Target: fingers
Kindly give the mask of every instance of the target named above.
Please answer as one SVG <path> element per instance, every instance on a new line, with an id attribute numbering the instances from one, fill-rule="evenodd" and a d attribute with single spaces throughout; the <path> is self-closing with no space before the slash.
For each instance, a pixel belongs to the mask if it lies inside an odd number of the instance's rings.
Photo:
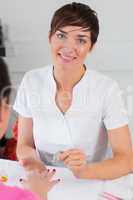
<path id="1" fill-rule="evenodd" d="M 71 154 L 64 160 L 69 160 L 67 161 L 74 160 L 82 160 L 86 159 L 86 156 L 83 154 Z"/>
<path id="2" fill-rule="evenodd" d="M 40 175 L 43 177 L 47 177 L 47 175 L 50 170 L 49 169 L 45 169 L 47 170 L 41 172 Z M 38 171 L 37 170 L 37 172 L 38 172 Z"/>
<path id="3" fill-rule="evenodd" d="M 86 164 L 87 161 L 85 153 L 81 150 L 77 149 L 71 149 L 69 150 L 64 152 L 60 155 L 60 159 L 64 162 L 65 165 L 69 167 L 74 166 L 78 166 Z"/>
<path id="4" fill-rule="evenodd" d="M 44 186 L 46 190 L 49 190 L 50 189 L 55 185 L 60 182 L 60 179 L 52 180 L 53 177 L 56 172 L 56 171 L 54 168 L 53 170 L 49 171 L 51 170 L 46 170 L 46 171 L 42 173 L 38 173 L 37 171 L 33 171 L 29 173 L 28 174 L 26 178 L 24 179 L 20 179 L 21 185 L 22 183 L 23 188 L 28 189 L 33 189 L 35 185 L 35 187 L 36 187 L 40 185 L 40 187 Z"/>
<path id="5" fill-rule="evenodd" d="M 28 173 L 27 177 L 28 181 L 31 177 L 31 179 L 35 178 L 37 178 L 35 179 L 40 178 L 44 180 L 44 179 L 50 181 L 54 175 L 55 175 L 56 171 L 55 169 L 51 170 L 47 169 L 48 170 L 42 171 L 40 174 L 38 170 L 35 170 Z"/>
<path id="6" fill-rule="evenodd" d="M 59 154 L 59 160 L 62 161 L 63 161 L 69 156 L 70 152 L 68 151 L 64 151 L 64 152 Z"/>
<path id="7" fill-rule="evenodd" d="M 51 180 L 54 175 L 55 175 L 56 171 L 55 169 L 51 170 L 47 169 L 49 170 L 46 170 L 40 173 L 40 175 L 42 178 L 43 179 Z"/>
<path id="8" fill-rule="evenodd" d="M 28 181 L 25 179 L 21 179 L 18 181 L 20 181 L 23 188 L 25 189 L 29 189 Z"/>
<path id="9" fill-rule="evenodd" d="M 51 187 L 52 187 L 57 184 L 62 180 L 59 179 L 51 181 Z"/>
<path id="10" fill-rule="evenodd" d="M 47 178 L 50 183 L 50 188 L 51 188 L 55 185 L 60 182 L 60 179 L 52 180 L 51 180 L 55 174 L 56 172 L 56 170 L 54 168 L 51 172 L 49 169 L 47 176 Z"/>
<path id="11" fill-rule="evenodd" d="M 36 168 L 38 169 L 36 169 L 38 173 L 41 173 L 48 170 L 47 169 L 44 165 L 41 166 L 37 166 Z"/>
<path id="12" fill-rule="evenodd" d="M 79 166 L 83 165 L 83 161 L 79 160 L 71 160 L 73 161 L 65 162 L 65 164 L 66 166 L 71 167 L 75 166 Z"/>
<path id="13" fill-rule="evenodd" d="M 72 149 L 65 151 L 61 153 L 60 152 L 59 159 L 63 161 L 64 160 L 69 156 L 72 155 L 77 155 L 75 154 L 80 155 L 85 155 L 83 151 L 79 149 Z"/>

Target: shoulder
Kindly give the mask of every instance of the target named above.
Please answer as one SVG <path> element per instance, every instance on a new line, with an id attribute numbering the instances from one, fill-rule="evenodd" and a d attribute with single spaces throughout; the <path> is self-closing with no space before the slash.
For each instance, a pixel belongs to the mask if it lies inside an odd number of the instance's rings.
<path id="1" fill-rule="evenodd" d="M 90 80 L 90 82 L 93 88 L 94 90 L 94 88 L 98 90 L 98 89 L 104 92 L 109 90 L 113 88 L 113 87 L 117 87 L 118 85 L 117 81 L 100 72 L 95 70 L 88 70 L 88 77 Z"/>
<path id="2" fill-rule="evenodd" d="M 46 80 L 47 79 L 48 81 L 48 78 L 50 74 L 50 73 L 52 70 L 52 65 L 48 65 L 41 68 L 35 69 L 34 69 L 30 71 L 26 72 L 23 78 L 22 82 L 27 85 L 28 84 L 32 85 L 35 84 L 39 84 L 40 82 L 40 85 L 43 81 L 43 84 Z"/>
<path id="3" fill-rule="evenodd" d="M 49 73 L 52 68 L 52 65 L 48 65 L 46 66 L 45 66 L 41 68 L 34 69 L 25 73 L 26 78 L 27 77 L 32 77 L 30 78 L 35 77 L 40 78 L 45 76 L 46 74 L 47 76 L 48 71 Z"/>

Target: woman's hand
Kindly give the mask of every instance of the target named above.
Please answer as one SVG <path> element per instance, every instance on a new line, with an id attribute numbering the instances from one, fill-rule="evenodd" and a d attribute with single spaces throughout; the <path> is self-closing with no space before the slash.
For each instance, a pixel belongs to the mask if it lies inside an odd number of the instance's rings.
<path id="1" fill-rule="evenodd" d="M 43 171 L 45 172 L 39 173 L 36 171 L 32 171 L 30 172 L 25 180 L 20 180 L 23 182 L 21 182 L 24 188 L 29 190 L 36 194 L 37 195 L 43 200 L 44 199 L 46 200 L 47 199 L 47 195 L 48 191 L 52 189 L 52 187 L 60 181 L 60 179 L 56 180 L 52 180 L 53 177 L 55 173 L 55 170 L 50 171 L 48 170 Z"/>
<path id="2" fill-rule="evenodd" d="M 79 178 L 83 178 L 82 175 L 86 167 L 87 161 L 86 155 L 85 154 L 82 150 L 78 149 L 71 149 L 66 151 L 65 151 L 61 153 L 60 152 L 59 159 L 61 161 L 63 161 L 66 166 L 72 171 L 75 176 Z"/>
<path id="3" fill-rule="evenodd" d="M 19 160 L 20 165 L 24 167 L 27 171 L 31 171 L 36 170 L 34 171 L 42 172 L 46 170 L 47 170 L 45 165 L 44 164 L 41 160 L 39 160 L 32 158 L 24 158 Z"/>

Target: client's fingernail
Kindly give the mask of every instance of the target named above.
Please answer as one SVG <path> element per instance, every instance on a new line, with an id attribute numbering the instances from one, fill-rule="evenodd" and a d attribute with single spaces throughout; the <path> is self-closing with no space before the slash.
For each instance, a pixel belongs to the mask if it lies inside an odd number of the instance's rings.
<path id="1" fill-rule="evenodd" d="M 50 170 L 51 169 L 47 169 L 48 173 Z"/>
<path id="2" fill-rule="evenodd" d="M 56 181 L 60 182 L 62 180 L 59 179 Z"/>
<path id="3" fill-rule="evenodd" d="M 57 171 L 55 170 L 57 169 L 53 169 L 53 172 Z"/>
<path id="4" fill-rule="evenodd" d="M 21 178 L 18 180 L 21 182 L 24 180 Z"/>

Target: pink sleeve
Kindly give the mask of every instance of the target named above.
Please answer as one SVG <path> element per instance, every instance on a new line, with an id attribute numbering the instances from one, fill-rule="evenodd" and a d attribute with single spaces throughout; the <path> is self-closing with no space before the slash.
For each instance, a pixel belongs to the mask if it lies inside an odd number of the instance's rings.
<path id="1" fill-rule="evenodd" d="M 6 186 L 6 185 L 0 183 L 0 199 L 9 200 L 9 199 L 12 200 L 19 200 L 17 199 L 22 200 L 40 200 L 40 198 L 39 198 L 31 192 L 27 190 L 22 189 L 17 187 Z"/>

